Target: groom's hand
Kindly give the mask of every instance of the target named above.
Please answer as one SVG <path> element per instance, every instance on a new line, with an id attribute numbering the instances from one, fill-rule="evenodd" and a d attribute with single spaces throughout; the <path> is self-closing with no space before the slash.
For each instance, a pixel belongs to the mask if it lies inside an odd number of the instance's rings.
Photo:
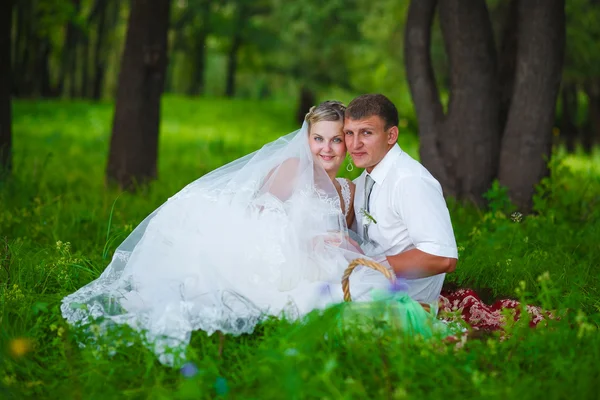
<path id="1" fill-rule="evenodd" d="M 417 249 L 413 249 L 396 255 L 386 257 L 388 262 L 396 274 L 398 276 L 406 278 L 419 278 L 431 276 L 443 273 L 451 273 L 456 269 L 457 259 L 453 258 L 437 256 L 422 251 Z"/>

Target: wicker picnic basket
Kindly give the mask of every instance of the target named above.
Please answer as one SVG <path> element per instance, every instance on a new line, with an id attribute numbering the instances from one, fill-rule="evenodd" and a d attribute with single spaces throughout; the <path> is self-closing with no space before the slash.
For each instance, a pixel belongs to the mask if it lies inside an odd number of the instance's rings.
<path id="1" fill-rule="evenodd" d="M 394 283 L 396 279 L 394 273 L 382 265 L 374 261 L 362 258 L 358 258 L 350 262 L 343 275 L 341 283 L 345 302 L 351 302 L 352 300 L 350 290 L 349 279 L 351 275 L 355 268 L 362 265 L 375 270 L 382 273 L 391 283 Z M 431 308 L 429 304 L 423 303 L 419 303 L 425 310 L 429 313 Z"/>

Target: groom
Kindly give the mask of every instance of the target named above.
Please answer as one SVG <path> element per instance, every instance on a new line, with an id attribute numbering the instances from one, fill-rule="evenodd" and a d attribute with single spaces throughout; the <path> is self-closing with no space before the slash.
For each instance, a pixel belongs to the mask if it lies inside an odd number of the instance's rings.
<path id="1" fill-rule="evenodd" d="M 346 145 L 356 166 L 366 170 L 355 180 L 356 190 L 354 206 L 358 234 L 368 246 L 378 249 L 371 254 L 375 260 L 393 269 L 397 276 L 407 278 L 410 298 L 423 303 L 437 303 L 446 273 L 455 271 L 458 255 L 449 213 L 438 181 L 418 162 L 401 150 L 397 143 L 398 135 L 398 113 L 394 104 L 382 94 L 367 94 L 355 98 L 346 109 L 344 127 Z"/>

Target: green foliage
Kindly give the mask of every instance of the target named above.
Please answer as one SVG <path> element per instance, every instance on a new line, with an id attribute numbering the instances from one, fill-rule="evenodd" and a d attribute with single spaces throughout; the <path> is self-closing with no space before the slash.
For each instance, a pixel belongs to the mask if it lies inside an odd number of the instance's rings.
<path id="1" fill-rule="evenodd" d="M 596 48 L 600 39 L 600 5 L 597 1 L 591 0 L 568 0 L 565 7 L 567 25 L 566 34 L 567 45 L 566 47 L 564 76 L 567 80 L 581 82 L 592 77 L 596 77 L 600 76 L 600 54 L 592 49 Z"/>
<path id="2" fill-rule="evenodd" d="M 252 335 L 225 338 L 222 356 L 219 356 L 219 337 L 194 332 L 190 349 L 190 362 L 182 371 L 161 366 L 136 335 L 125 329 L 88 335 L 67 325 L 59 313 L 60 299 L 100 275 L 115 247 L 144 217 L 191 180 L 296 128 L 288 118 L 292 114 L 293 102 L 165 98 L 159 156 L 159 180 L 137 195 L 122 193 L 104 186 L 103 179 L 113 105 L 59 102 L 16 102 L 14 106 L 15 153 L 15 178 L 0 189 L 0 398 L 153 398 L 157 399 L 238 398 L 525 398 L 588 398 L 596 395 L 600 338 L 597 330 L 600 307 L 597 239 L 600 235 L 600 152 L 592 156 L 556 154 L 551 163 L 552 175 L 539 186 L 534 214 L 520 219 L 513 213 L 500 186 L 494 186 L 488 194 L 489 210 L 479 210 L 450 203 L 461 258 L 456 272 L 447 278 L 454 283 L 488 290 L 491 296 L 508 296 L 545 307 L 561 317 L 535 329 L 528 328 L 526 319 L 509 326 L 503 341 L 496 335 L 456 344 L 406 338 L 391 327 L 378 327 L 379 335 L 356 329 L 339 336 L 334 314 L 310 315 L 302 324 L 269 319 Z M 414 156 L 418 150 L 415 136 L 407 131 L 401 135 L 401 146 Z M 79 348 L 78 340 L 96 343 Z"/>

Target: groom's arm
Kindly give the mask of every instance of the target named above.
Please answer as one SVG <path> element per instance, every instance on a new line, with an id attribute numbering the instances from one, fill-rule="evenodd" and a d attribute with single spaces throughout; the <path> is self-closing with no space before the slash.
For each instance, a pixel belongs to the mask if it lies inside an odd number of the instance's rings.
<path id="1" fill-rule="evenodd" d="M 410 238 L 415 248 L 396 255 L 387 256 L 388 262 L 398 276 L 410 278 L 418 278 L 453 272 L 456 267 L 458 255 L 456 243 L 448 209 L 439 183 L 431 178 L 422 176 L 409 176 L 399 182 L 393 206 L 405 224 Z"/>
<path id="2" fill-rule="evenodd" d="M 386 257 L 389 264 L 397 275 L 406 278 L 418 278 L 431 276 L 443 273 L 450 273 L 455 270 L 457 262 L 456 258 L 438 256 L 427 253 L 418 249 L 413 249 L 396 255 Z"/>

